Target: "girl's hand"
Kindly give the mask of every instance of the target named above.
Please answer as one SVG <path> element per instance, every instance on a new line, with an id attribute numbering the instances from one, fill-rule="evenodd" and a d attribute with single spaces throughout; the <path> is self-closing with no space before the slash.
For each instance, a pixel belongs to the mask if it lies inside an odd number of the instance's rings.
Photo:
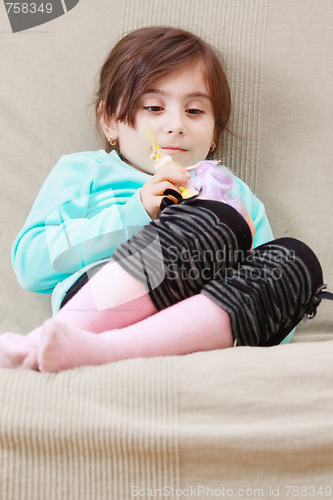
<path id="1" fill-rule="evenodd" d="M 161 166 L 156 173 L 145 183 L 141 189 L 141 200 L 144 207 L 149 216 L 154 220 L 154 219 L 158 218 L 160 211 L 160 205 L 164 197 L 163 194 L 167 189 L 171 189 L 175 191 L 179 192 L 179 185 L 187 188 L 187 183 L 191 177 L 190 173 L 183 167 L 173 162 Z M 174 201 L 177 202 L 176 198 L 169 195 L 168 197 Z"/>

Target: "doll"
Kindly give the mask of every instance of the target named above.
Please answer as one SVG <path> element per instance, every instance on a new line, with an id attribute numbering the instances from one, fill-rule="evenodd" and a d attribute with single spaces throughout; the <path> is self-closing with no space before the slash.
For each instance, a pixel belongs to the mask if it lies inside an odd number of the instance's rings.
<path id="1" fill-rule="evenodd" d="M 234 185 L 233 175 L 228 168 L 220 165 L 220 161 L 216 160 L 207 160 L 207 159 L 194 165 L 184 168 L 189 171 L 194 170 L 194 178 L 190 181 L 190 186 L 185 188 L 179 185 L 180 196 L 177 191 L 169 189 L 164 192 L 165 196 L 171 195 L 176 198 L 178 202 L 196 197 L 226 203 L 233 207 L 244 217 L 245 215 L 245 208 L 240 200 L 232 196 L 231 192 Z M 158 147 L 155 132 L 149 125 L 145 125 L 141 131 L 142 135 L 152 147 L 152 152 L 149 158 L 154 161 L 156 172 L 161 166 L 173 162 L 171 156 L 165 154 L 162 148 Z M 161 210 L 174 203 L 170 198 L 163 198 L 161 205 Z"/>

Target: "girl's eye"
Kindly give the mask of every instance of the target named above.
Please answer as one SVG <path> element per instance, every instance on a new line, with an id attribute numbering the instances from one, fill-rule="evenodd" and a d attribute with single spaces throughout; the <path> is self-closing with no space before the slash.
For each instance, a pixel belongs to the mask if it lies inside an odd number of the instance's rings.
<path id="1" fill-rule="evenodd" d="M 164 109 L 160 106 L 144 106 L 143 109 L 149 111 L 153 113 L 156 113 L 161 111 Z"/>
<path id="2" fill-rule="evenodd" d="M 190 108 L 192 109 L 188 109 L 187 112 L 188 114 L 193 115 L 203 114 L 204 112 L 201 110 L 194 108 Z"/>

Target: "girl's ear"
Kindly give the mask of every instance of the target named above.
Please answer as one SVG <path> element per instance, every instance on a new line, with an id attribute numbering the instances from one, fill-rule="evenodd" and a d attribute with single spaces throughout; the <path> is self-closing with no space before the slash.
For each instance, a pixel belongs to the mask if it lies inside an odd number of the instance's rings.
<path id="1" fill-rule="evenodd" d="M 212 143 L 216 143 L 214 144 L 217 145 L 219 141 L 219 135 L 217 131 L 217 127 L 215 127 L 213 134 Z"/>
<path id="2" fill-rule="evenodd" d="M 116 125 L 116 120 L 112 117 L 108 117 L 103 110 L 104 106 L 104 102 L 102 101 L 101 101 L 99 109 L 100 109 L 100 127 L 102 128 L 103 132 L 107 139 L 111 138 L 112 136 L 115 140 L 118 136 L 118 133 Z"/>

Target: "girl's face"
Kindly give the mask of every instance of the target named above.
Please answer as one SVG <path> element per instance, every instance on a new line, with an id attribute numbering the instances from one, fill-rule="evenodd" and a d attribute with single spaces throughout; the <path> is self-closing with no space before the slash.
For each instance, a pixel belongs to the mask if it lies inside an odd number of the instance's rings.
<path id="1" fill-rule="evenodd" d="M 135 168 L 151 174 L 155 174 L 155 166 L 153 161 L 148 158 L 153 150 L 139 132 L 144 126 L 149 125 L 155 132 L 158 144 L 175 162 L 184 167 L 192 165 L 205 159 L 214 140 L 215 120 L 212 103 L 203 76 L 203 68 L 201 63 L 196 64 L 176 71 L 158 80 L 140 99 L 139 106 L 135 116 L 135 127 L 111 119 L 107 128 L 104 128 L 105 133 L 118 138 L 120 152 L 131 165 Z"/>

